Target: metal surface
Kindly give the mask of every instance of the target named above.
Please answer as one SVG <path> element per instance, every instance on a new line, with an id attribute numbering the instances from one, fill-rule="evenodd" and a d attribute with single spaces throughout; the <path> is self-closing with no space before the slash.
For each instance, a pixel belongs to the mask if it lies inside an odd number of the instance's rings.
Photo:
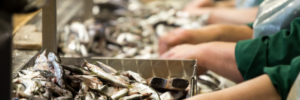
<path id="1" fill-rule="evenodd" d="M 195 66 L 196 62 L 196 60 L 170 60 L 150 59 L 118 59 L 108 58 L 94 57 L 74 58 L 68 58 L 62 57 L 61 60 L 61 64 L 70 65 L 76 65 L 80 66 L 85 60 L 91 63 L 94 63 L 95 61 L 99 61 L 112 67 L 116 69 L 117 70 L 130 70 L 139 73 L 143 78 L 147 79 L 155 76 L 165 78 L 173 78 L 175 77 L 184 79 L 189 80 L 189 83 L 196 88 L 197 88 L 197 84 L 191 84 L 191 80 L 192 76 L 193 78 L 197 77 L 196 74 L 197 66 Z M 17 75 L 17 71 L 31 67 L 35 64 L 34 60 L 35 62 L 36 57 L 33 57 L 30 61 L 21 68 L 17 70 L 13 73 L 13 75 Z"/>
<path id="2" fill-rule="evenodd" d="M 85 1 L 84 4 L 84 20 L 86 20 L 93 17 L 92 10 L 92 9 L 94 5 L 93 0 L 83 0 Z"/>
<path id="3" fill-rule="evenodd" d="M 193 75 L 192 75 L 190 83 L 191 83 L 190 92 L 189 90 L 190 94 L 191 97 L 199 93 L 197 92 L 199 91 L 197 87 L 197 78 L 198 80 L 197 75 L 197 67 L 198 66 L 194 65 Z"/>
<path id="4" fill-rule="evenodd" d="M 12 72 L 15 72 L 22 68 L 26 63 L 30 61 L 32 57 L 36 57 L 34 56 L 39 52 L 36 50 L 13 50 L 12 59 Z"/>
<path id="5" fill-rule="evenodd" d="M 103 58 L 92 57 L 78 58 L 67 58 L 63 57 L 62 59 L 61 57 L 61 64 L 70 65 L 80 65 L 86 60 L 89 62 L 94 63 L 92 62 L 98 61 L 102 62 L 116 69 L 117 70 L 126 70 L 124 71 L 130 70 L 139 73 L 143 78 L 147 79 L 155 76 L 163 78 L 174 78 L 174 77 L 186 79 L 190 82 L 191 77 L 193 76 L 194 66 L 196 64 L 196 60 L 169 60 L 149 59 L 123 59 Z"/>
<path id="6" fill-rule="evenodd" d="M 49 0 L 45 6 L 43 8 L 42 14 L 43 18 L 42 21 L 42 34 L 43 32 L 42 39 L 42 50 L 47 50 L 47 52 L 52 52 L 57 53 L 57 49 L 56 32 L 56 0 Z"/>

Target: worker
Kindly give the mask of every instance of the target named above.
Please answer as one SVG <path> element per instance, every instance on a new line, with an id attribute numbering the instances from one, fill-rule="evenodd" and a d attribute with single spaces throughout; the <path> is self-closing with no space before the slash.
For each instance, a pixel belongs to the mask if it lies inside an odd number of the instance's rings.
<path id="1" fill-rule="evenodd" d="M 229 40 L 225 42 L 223 41 L 218 41 L 206 42 L 200 41 L 200 44 L 187 44 L 179 45 L 162 54 L 161 58 L 168 59 L 197 59 L 198 70 L 198 74 L 204 74 L 208 69 L 235 82 L 240 84 L 226 89 L 210 93 L 197 95 L 188 99 L 193 100 L 201 100 L 199 99 L 208 100 L 248 100 L 253 99 L 260 100 L 283 100 L 287 99 L 290 90 L 296 79 L 300 70 L 300 29 L 300 7 L 300 3 L 296 0 L 280 1 L 282 0 L 269 0 L 263 2 L 259 7 L 260 11 L 253 25 L 253 35 L 254 39 L 243 40 L 236 43 Z M 224 38 L 229 39 L 230 36 L 223 35 L 223 37 L 215 38 L 217 39 Z M 240 29 L 234 29 L 229 31 L 234 31 Z M 194 29 L 189 31 L 195 31 Z M 240 34 L 243 34 L 241 30 Z M 185 42 L 191 42 L 186 40 Z M 240 32 L 233 32 L 238 33 Z"/>
<path id="2" fill-rule="evenodd" d="M 184 11 L 194 15 L 198 15 L 209 14 L 209 16 L 206 22 L 208 24 L 224 23 L 229 24 L 243 24 L 250 23 L 254 21 L 258 10 L 258 8 L 257 6 L 264 0 L 227 0 L 223 1 L 207 0 L 194 0 L 192 1 L 186 5 L 187 6 L 183 9 Z"/>

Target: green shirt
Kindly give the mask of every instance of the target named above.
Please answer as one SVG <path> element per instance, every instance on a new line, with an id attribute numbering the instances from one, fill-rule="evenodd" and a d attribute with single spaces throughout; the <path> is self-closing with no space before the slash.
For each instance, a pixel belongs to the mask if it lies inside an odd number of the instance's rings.
<path id="1" fill-rule="evenodd" d="M 253 23 L 248 23 L 247 25 L 251 28 L 253 29 Z"/>
<path id="2" fill-rule="evenodd" d="M 245 80 L 249 80 L 265 73 L 269 75 L 274 86 L 278 91 L 282 99 L 284 100 L 286 99 L 290 89 L 298 74 L 300 69 L 300 18 L 297 18 L 292 21 L 291 25 L 291 29 L 284 29 L 273 35 L 260 37 L 260 38 L 253 39 L 241 41 L 238 42 L 235 49 L 235 54 L 238 68 L 242 75 Z"/>

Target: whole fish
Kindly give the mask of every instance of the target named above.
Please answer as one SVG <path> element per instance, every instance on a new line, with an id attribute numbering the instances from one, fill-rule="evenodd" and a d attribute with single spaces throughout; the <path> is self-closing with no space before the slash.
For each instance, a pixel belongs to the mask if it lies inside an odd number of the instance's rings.
<path id="1" fill-rule="evenodd" d="M 105 96 L 106 98 L 111 99 L 111 98 L 108 94 L 104 92 L 104 89 L 108 88 L 106 87 L 108 86 L 104 85 L 98 89 L 89 88 L 89 90 L 94 91 L 92 92 L 98 93 Z"/>
<path id="2" fill-rule="evenodd" d="M 73 78 L 78 79 L 82 81 L 83 82 L 84 82 L 90 87 L 94 89 L 96 89 L 100 88 L 103 84 L 97 77 L 88 75 L 74 75 L 69 77 Z"/>
<path id="3" fill-rule="evenodd" d="M 132 71 L 126 71 L 121 74 L 129 77 L 130 77 L 139 82 L 145 84 L 147 84 L 147 81 L 143 78 L 140 76 L 141 75 L 137 73 Z"/>
<path id="4" fill-rule="evenodd" d="M 131 84 L 135 87 L 132 88 L 134 88 L 142 94 L 147 93 L 151 93 L 152 95 L 150 97 L 151 99 L 156 100 L 160 100 L 160 97 L 158 93 L 152 88 L 142 83 L 135 83 Z"/>
<path id="5" fill-rule="evenodd" d="M 46 50 L 44 50 L 43 53 L 36 57 L 38 58 L 35 60 L 35 64 L 33 68 L 33 69 L 38 70 L 51 70 L 53 69 L 49 66 L 48 61 L 48 60 L 45 54 L 46 52 Z"/>
<path id="6" fill-rule="evenodd" d="M 147 93 L 143 94 L 136 94 L 128 96 L 124 96 L 124 97 L 120 99 L 122 100 L 142 100 L 146 98 L 147 98 L 153 94 L 150 93 Z"/>
<path id="7" fill-rule="evenodd" d="M 128 90 L 129 89 L 125 88 L 121 90 L 111 96 L 112 99 L 115 100 L 116 100 L 127 95 L 128 95 Z"/>
<path id="8" fill-rule="evenodd" d="M 54 99 L 55 100 L 70 100 L 68 99 L 72 100 L 73 96 L 71 92 L 67 90 L 63 90 L 64 94 L 64 96 L 61 96 Z"/>
<path id="9" fill-rule="evenodd" d="M 85 70 L 85 69 L 78 67 L 77 67 L 73 65 L 62 65 L 62 67 L 68 70 L 69 70 L 74 73 L 84 75 L 91 75 L 91 73 L 90 72 Z"/>
<path id="10" fill-rule="evenodd" d="M 100 77 L 99 78 L 111 83 L 113 85 L 121 87 L 126 87 L 124 88 L 128 87 L 128 84 L 130 83 L 125 83 L 125 80 L 120 81 L 122 80 L 116 78 L 116 77 L 112 75 L 107 73 L 103 70 L 97 66 L 89 63 L 88 62 L 84 62 L 83 66 L 84 65 L 86 65 L 90 71 L 91 71 L 96 75 L 98 76 L 96 77 Z"/>
<path id="11" fill-rule="evenodd" d="M 59 64 L 58 62 L 57 64 L 57 60 L 58 58 L 54 53 L 50 52 L 49 52 L 48 56 L 48 60 L 51 61 L 52 64 L 54 68 L 54 74 L 56 77 L 56 81 L 60 87 L 65 88 L 66 86 L 65 87 L 64 74 L 64 70 Z"/>
<path id="12" fill-rule="evenodd" d="M 97 63 L 99 66 L 100 67 L 106 72 L 110 74 L 114 74 L 118 72 L 119 71 L 117 71 L 113 68 L 101 62 L 97 61 Z"/>

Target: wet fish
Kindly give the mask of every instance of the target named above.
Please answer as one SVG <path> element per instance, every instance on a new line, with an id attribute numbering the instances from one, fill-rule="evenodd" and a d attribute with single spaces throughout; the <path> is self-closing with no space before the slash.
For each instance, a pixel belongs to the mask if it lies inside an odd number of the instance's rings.
<path id="1" fill-rule="evenodd" d="M 96 93 L 98 93 L 104 96 L 109 99 L 111 99 L 111 98 L 108 94 L 103 91 L 108 88 L 106 85 L 104 85 L 98 89 L 89 88 L 90 90 Z"/>
<path id="2" fill-rule="evenodd" d="M 40 75 L 46 78 L 51 78 L 56 77 L 51 71 L 45 70 L 36 70 L 36 72 L 40 72 Z"/>
<path id="3" fill-rule="evenodd" d="M 64 96 L 61 96 L 54 99 L 55 100 L 68 100 L 73 98 L 73 96 L 71 92 L 67 90 L 63 90 L 64 94 L 63 92 Z"/>
<path id="4" fill-rule="evenodd" d="M 124 84 L 125 80 L 122 80 L 122 81 L 118 79 L 110 74 L 107 73 L 103 70 L 97 66 L 89 63 L 88 62 L 84 62 L 83 66 L 84 65 L 86 65 L 90 71 L 91 71 L 96 74 L 98 78 L 99 76 L 99 78 L 109 82 L 113 85 L 121 87 L 128 87 L 128 84 L 130 83 L 125 83 Z"/>
<path id="5" fill-rule="evenodd" d="M 94 89 L 96 89 L 100 88 L 103 84 L 97 77 L 89 75 L 72 75 L 74 76 L 69 76 L 74 78 L 77 79 L 78 79 L 84 82 L 90 87 Z"/>
<path id="6" fill-rule="evenodd" d="M 28 96 L 24 93 L 25 89 L 25 86 L 21 84 L 17 84 L 16 87 L 16 96 L 14 96 L 19 98 L 20 97 L 26 97 Z"/>
<path id="7" fill-rule="evenodd" d="M 145 79 L 140 76 L 141 75 L 137 73 L 132 71 L 127 71 L 121 74 L 123 74 L 124 75 L 132 78 L 137 81 L 141 83 L 146 84 L 147 82 Z"/>
<path id="8" fill-rule="evenodd" d="M 128 96 L 125 96 L 119 100 L 142 100 L 146 98 L 147 98 L 153 94 L 149 93 L 146 93 L 144 94 L 136 94 Z"/>
<path id="9" fill-rule="evenodd" d="M 65 87 L 64 74 L 64 70 L 57 61 L 58 57 L 54 54 L 55 53 L 49 52 L 48 56 L 48 60 L 51 61 L 52 64 L 54 68 L 54 74 L 56 77 L 56 81 L 60 87 L 65 88 L 66 86 Z"/>
<path id="10" fill-rule="evenodd" d="M 48 63 L 48 60 L 45 54 L 46 52 L 46 50 L 44 50 L 43 53 L 38 56 L 37 57 L 37 58 L 35 62 L 35 66 L 34 64 L 33 69 L 38 70 L 51 70 L 52 68 L 51 69 Z"/>
<path id="11" fill-rule="evenodd" d="M 82 68 L 74 66 L 75 65 L 61 65 L 62 67 L 68 70 L 69 70 L 74 73 L 84 75 L 90 75 L 92 74 L 88 71 Z"/>
<path id="12" fill-rule="evenodd" d="M 113 68 L 101 62 L 97 61 L 97 63 L 99 66 L 100 67 L 106 72 L 112 74 L 114 74 L 118 72 L 119 71 L 117 71 Z"/>
<path id="13" fill-rule="evenodd" d="M 18 80 L 17 80 L 13 83 L 17 83 L 22 84 L 27 88 L 22 92 L 28 97 L 33 96 L 33 92 L 35 91 L 38 86 L 38 84 L 34 81 L 30 79 L 20 79 Z"/>
<path id="14" fill-rule="evenodd" d="M 79 94 L 75 96 L 74 99 L 75 100 L 85 100 L 85 95 L 83 94 Z"/>
<path id="15" fill-rule="evenodd" d="M 142 94 L 147 93 L 151 93 L 152 95 L 151 94 L 150 98 L 156 100 L 161 100 L 159 94 L 152 88 L 142 83 L 135 83 L 131 84 L 135 87 L 132 88 L 134 88 L 139 92 Z"/>
<path id="16" fill-rule="evenodd" d="M 119 91 L 110 97 L 114 100 L 116 100 L 127 95 L 128 94 L 128 90 L 129 89 L 125 88 Z"/>

